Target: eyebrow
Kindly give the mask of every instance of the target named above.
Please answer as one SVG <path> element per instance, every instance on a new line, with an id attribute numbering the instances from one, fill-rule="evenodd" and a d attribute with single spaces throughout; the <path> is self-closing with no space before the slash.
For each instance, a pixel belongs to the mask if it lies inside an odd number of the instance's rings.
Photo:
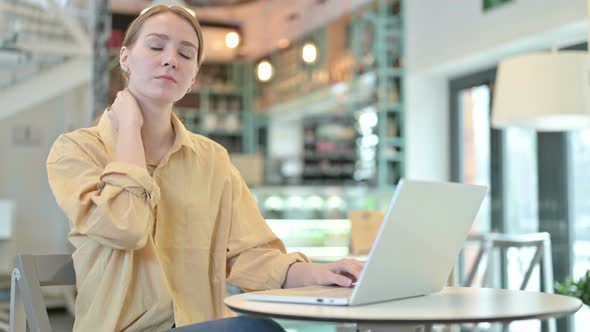
<path id="1" fill-rule="evenodd" d="M 167 35 L 158 33 L 150 33 L 144 38 L 147 38 L 153 36 L 166 40 L 169 40 L 169 38 Z M 192 43 L 188 41 L 181 41 L 180 44 L 192 47 L 198 50 L 197 46 Z"/>

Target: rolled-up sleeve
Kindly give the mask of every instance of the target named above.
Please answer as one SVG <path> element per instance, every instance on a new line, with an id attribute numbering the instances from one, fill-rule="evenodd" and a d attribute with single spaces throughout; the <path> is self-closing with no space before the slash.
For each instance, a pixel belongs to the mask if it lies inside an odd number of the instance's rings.
<path id="1" fill-rule="evenodd" d="M 232 204 L 230 233 L 228 245 L 228 281 L 246 291 L 282 288 L 289 267 L 295 262 L 307 262 L 310 260 L 301 253 L 293 253 L 287 254 L 284 245 L 281 240 L 277 238 L 259 212 L 254 198 L 237 170 L 233 166 L 231 172 Z"/>
<path id="2" fill-rule="evenodd" d="M 57 202 L 68 218 L 73 233 L 78 233 L 94 239 L 103 245 L 114 249 L 131 250 L 143 248 L 151 231 L 154 218 L 153 210 L 160 198 L 160 190 L 145 168 L 130 164 L 113 161 L 103 168 L 91 159 L 76 143 L 62 135 L 53 145 L 47 161 L 48 180 Z"/>

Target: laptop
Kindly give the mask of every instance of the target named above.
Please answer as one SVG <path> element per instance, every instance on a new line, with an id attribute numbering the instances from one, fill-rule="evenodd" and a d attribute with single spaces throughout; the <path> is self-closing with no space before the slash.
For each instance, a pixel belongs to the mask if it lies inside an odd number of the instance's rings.
<path id="1" fill-rule="evenodd" d="M 245 299 L 260 301 L 353 306 L 432 294 L 442 290 L 446 283 L 488 189 L 484 186 L 455 183 L 420 181 L 401 179 L 396 188 L 394 194 L 359 278 L 353 287 L 319 286 L 253 292 L 244 294 Z"/>

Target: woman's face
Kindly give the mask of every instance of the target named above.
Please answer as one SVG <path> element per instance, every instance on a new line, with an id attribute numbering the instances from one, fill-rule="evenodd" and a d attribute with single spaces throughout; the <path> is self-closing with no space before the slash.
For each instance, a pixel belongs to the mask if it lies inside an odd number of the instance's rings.
<path id="1" fill-rule="evenodd" d="M 120 57 L 120 62 L 123 69 L 129 73 L 128 80 L 128 86 L 131 92 L 159 102 L 169 103 L 176 102 L 184 96 L 189 88 L 194 82 L 198 66 L 197 58 L 199 45 L 197 35 L 190 23 L 173 13 L 167 12 L 152 16 L 145 21 L 134 44 L 130 48 L 122 47 Z"/>

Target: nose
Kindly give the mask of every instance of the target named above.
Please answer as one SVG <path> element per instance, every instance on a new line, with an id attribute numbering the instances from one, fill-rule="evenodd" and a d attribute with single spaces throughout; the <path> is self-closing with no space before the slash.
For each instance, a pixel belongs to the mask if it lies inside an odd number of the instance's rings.
<path id="1" fill-rule="evenodd" d="M 165 67 L 172 67 L 174 70 L 177 66 L 177 60 L 176 56 L 174 52 L 166 52 L 164 57 L 162 65 Z"/>

